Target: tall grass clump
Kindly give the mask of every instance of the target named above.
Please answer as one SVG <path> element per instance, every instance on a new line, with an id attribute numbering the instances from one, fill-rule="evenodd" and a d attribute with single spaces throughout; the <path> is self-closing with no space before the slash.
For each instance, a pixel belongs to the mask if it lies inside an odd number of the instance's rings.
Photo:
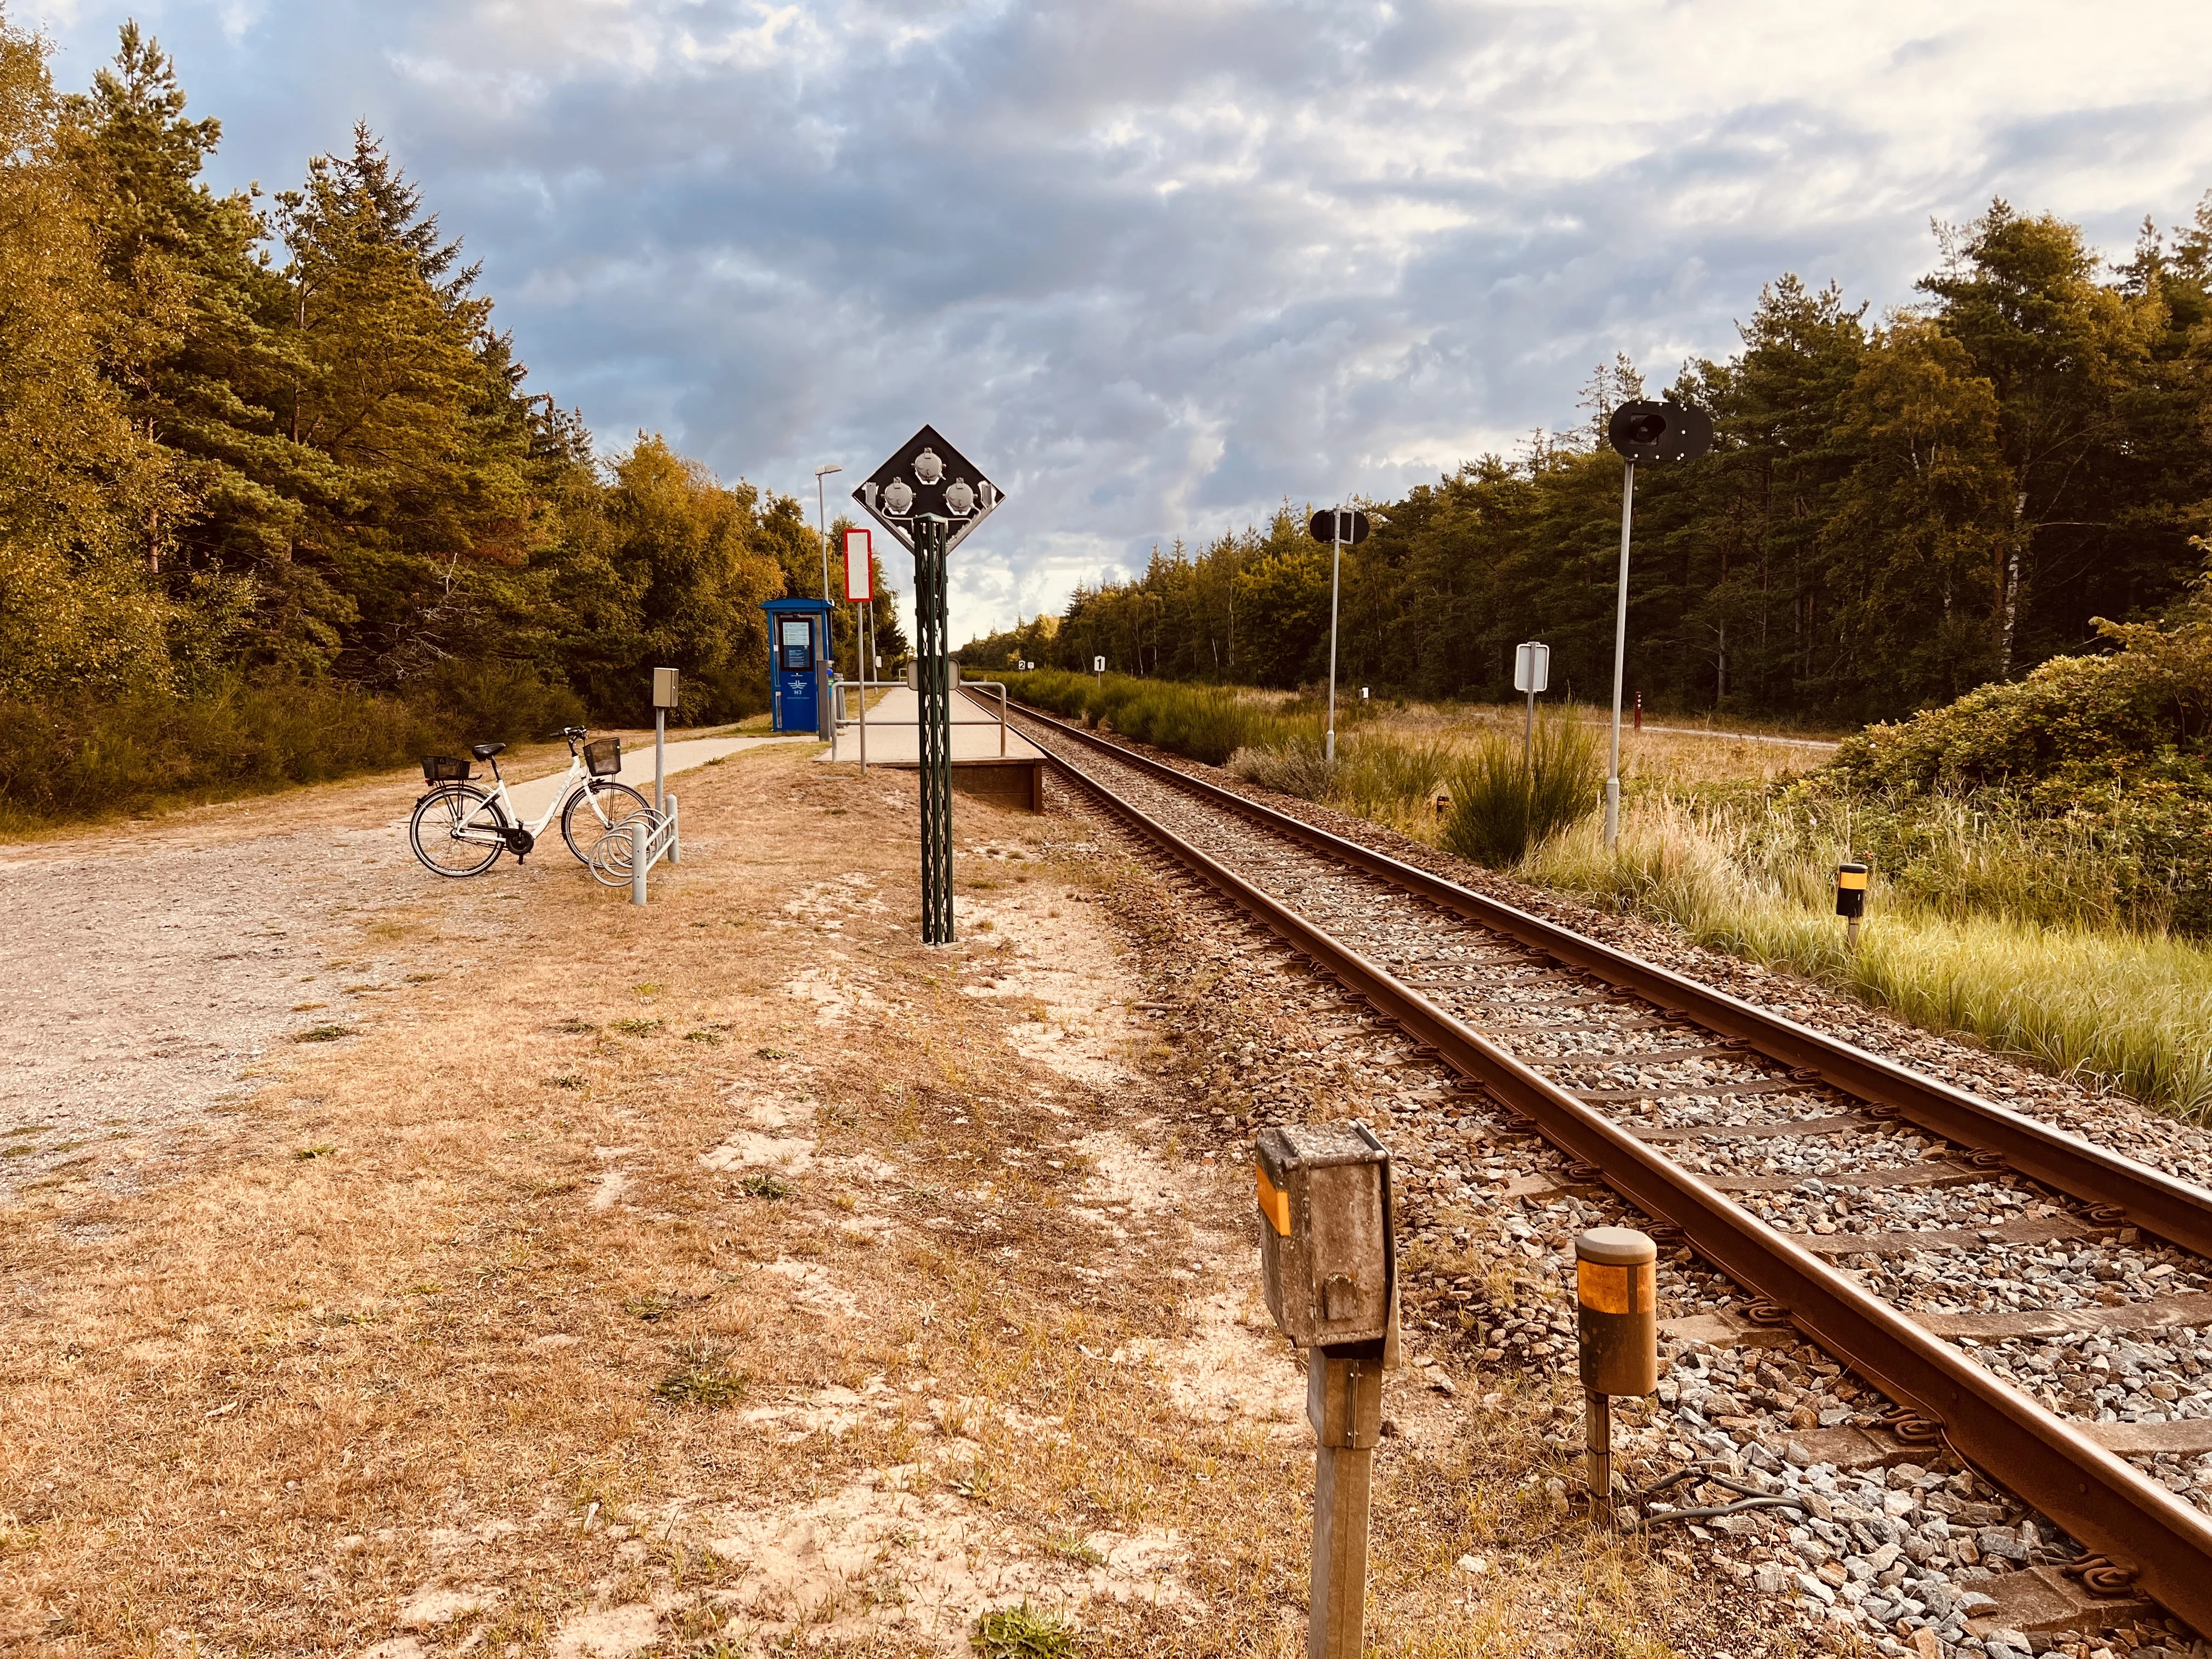
<path id="1" fill-rule="evenodd" d="M 1594 730 L 1571 720 L 1547 719 L 1539 725 L 1527 759 L 1522 742 L 1503 732 L 1488 732 L 1450 769 L 1450 805 L 1441 839 L 1447 851 L 1493 868 L 1507 868 L 1596 808 L 1605 780 L 1602 752 Z"/>
<path id="2" fill-rule="evenodd" d="M 1359 815 L 1386 821 L 1416 814 L 1431 801 L 1452 771 L 1456 757 L 1454 750 L 1444 742 L 1400 742 L 1374 732 L 1356 733 L 1344 747 L 1342 763 L 1332 787 L 1333 797 L 1350 811 Z"/>

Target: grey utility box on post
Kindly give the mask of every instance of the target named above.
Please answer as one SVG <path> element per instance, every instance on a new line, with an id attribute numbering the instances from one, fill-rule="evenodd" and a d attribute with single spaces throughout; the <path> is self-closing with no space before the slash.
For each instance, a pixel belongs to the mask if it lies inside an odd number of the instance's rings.
<path id="1" fill-rule="evenodd" d="M 1317 1347 L 1382 1341 L 1392 1333 L 1395 1267 L 1388 1178 L 1388 1154 L 1370 1133 L 1352 1126 L 1299 1126 L 1262 1130 L 1256 1140 L 1260 1207 L 1267 1224 L 1261 1231 L 1261 1268 L 1267 1304 L 1279 1328 L 1297 1346 Z"/>
<path id="2" fill-rule="evenodd" d="M 670 667 L 656 667 L 652 672 L 652 700 L 653 708 L 659 711 L 674 710 L 678 707 L 680 670 Z"/>

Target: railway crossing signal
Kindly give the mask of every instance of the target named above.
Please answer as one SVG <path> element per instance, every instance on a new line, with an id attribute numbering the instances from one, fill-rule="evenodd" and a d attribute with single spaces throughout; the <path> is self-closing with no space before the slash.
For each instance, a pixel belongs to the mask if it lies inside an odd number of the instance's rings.
<path id="1" fill-rule="evenodd" d="M 1309 534 L 1316 541 L 1332 545 L 1332 566 L 1327 725 L 1325 733 L 1325 761 L 1334 763 L 1335 738 L 1334 719 L 1339 602 L 1341 547 L 1357 544 L 1366 540 L 1375 522 L 1388 522 L 1379 515 L 1371 515 L 1361 509 L 1340 507 L 1316 511 L 1309 523 Z"/>
<path id="2" fill-rule="evenodd" d="M 954 938 L 951 782 L 951 671 L 948 653 L 947 556 L 1005 499 L 993 482 L 927 424 L 853 491 L 853 498 L 915 555 L 919 709 L 923 939 L 927 945 L 951 944 Z"/>
<path id="3" fill-rule="evenodd" d="M 1634 477 L 1638 463 L 1676 463 L 1697 459 L 1709 450 L 1714 435 L 1711 417 L 1705 410 L 1674 402 L 1638 399 L 1617 407 L 1607 422 L 1607 441 L 1625 459 L 1619 568 L 1609 765 L 1605 802 L 1605 842 L 1609 850 L 1616 845 L 1619 825 L 1620 785 L 1619 767 Z"/>

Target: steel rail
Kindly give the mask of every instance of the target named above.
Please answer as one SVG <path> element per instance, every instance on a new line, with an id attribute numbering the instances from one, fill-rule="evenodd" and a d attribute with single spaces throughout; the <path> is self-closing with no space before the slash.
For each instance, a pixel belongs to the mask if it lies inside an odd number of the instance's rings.
<path id="1" fill-rule="evenodd" d="M 2099 1220 L 2135 1225 L 2199 1255 L 2212 1258 L 2212 1191 L 2136 1162 L 2113 1152 L 1566 928 L 1024 707 L 1023 713 L 1066 735 L 1378 878 L 1670 1012 L 1680 1013 L 1790 1069 L 1811 1072 L 1844 1092 L 1871 1103 L 1960 1146 L 1997 1153 L 2010 1170 L 2100 1210 Z"/>
<path id="2" fill-rule="evenodd" d="M 1814 1340 L 1936 1425 L 1955 1450 L 2114 1564 L 2133 1569 L 2141 1589 L 2197 1629 L 2212 1628 L 2212 1522 L 2152 1480 L 1790 1240 L 1373 963 L 1161 824 L 1101 781 L 1054 755 L 1054 768 L 1101 799 L 1119 817 L 1243 908 L 1506 1107 L 1528 1118 L 1560 1150 L 1601 1170 L 1604 1180 L 1644 1212 L 1681 1229 L 1688 1244 L 1739 1282 L 1784 1308 Z"/>

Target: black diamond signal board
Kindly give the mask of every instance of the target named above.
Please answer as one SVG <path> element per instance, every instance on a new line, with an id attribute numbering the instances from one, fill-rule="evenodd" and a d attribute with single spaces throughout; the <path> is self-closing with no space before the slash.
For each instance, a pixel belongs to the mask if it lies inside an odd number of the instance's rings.
<path id="1" fill-rule="evenodd" d="M 914 549 L 913 524 L 917 516 L 933 514 L 948 520 L 945 545 L 948 553 L 1005 499 L 995 485 L 931 426 L 925 425 L 852 494 L 854 498 L 910 551 Z"/>

